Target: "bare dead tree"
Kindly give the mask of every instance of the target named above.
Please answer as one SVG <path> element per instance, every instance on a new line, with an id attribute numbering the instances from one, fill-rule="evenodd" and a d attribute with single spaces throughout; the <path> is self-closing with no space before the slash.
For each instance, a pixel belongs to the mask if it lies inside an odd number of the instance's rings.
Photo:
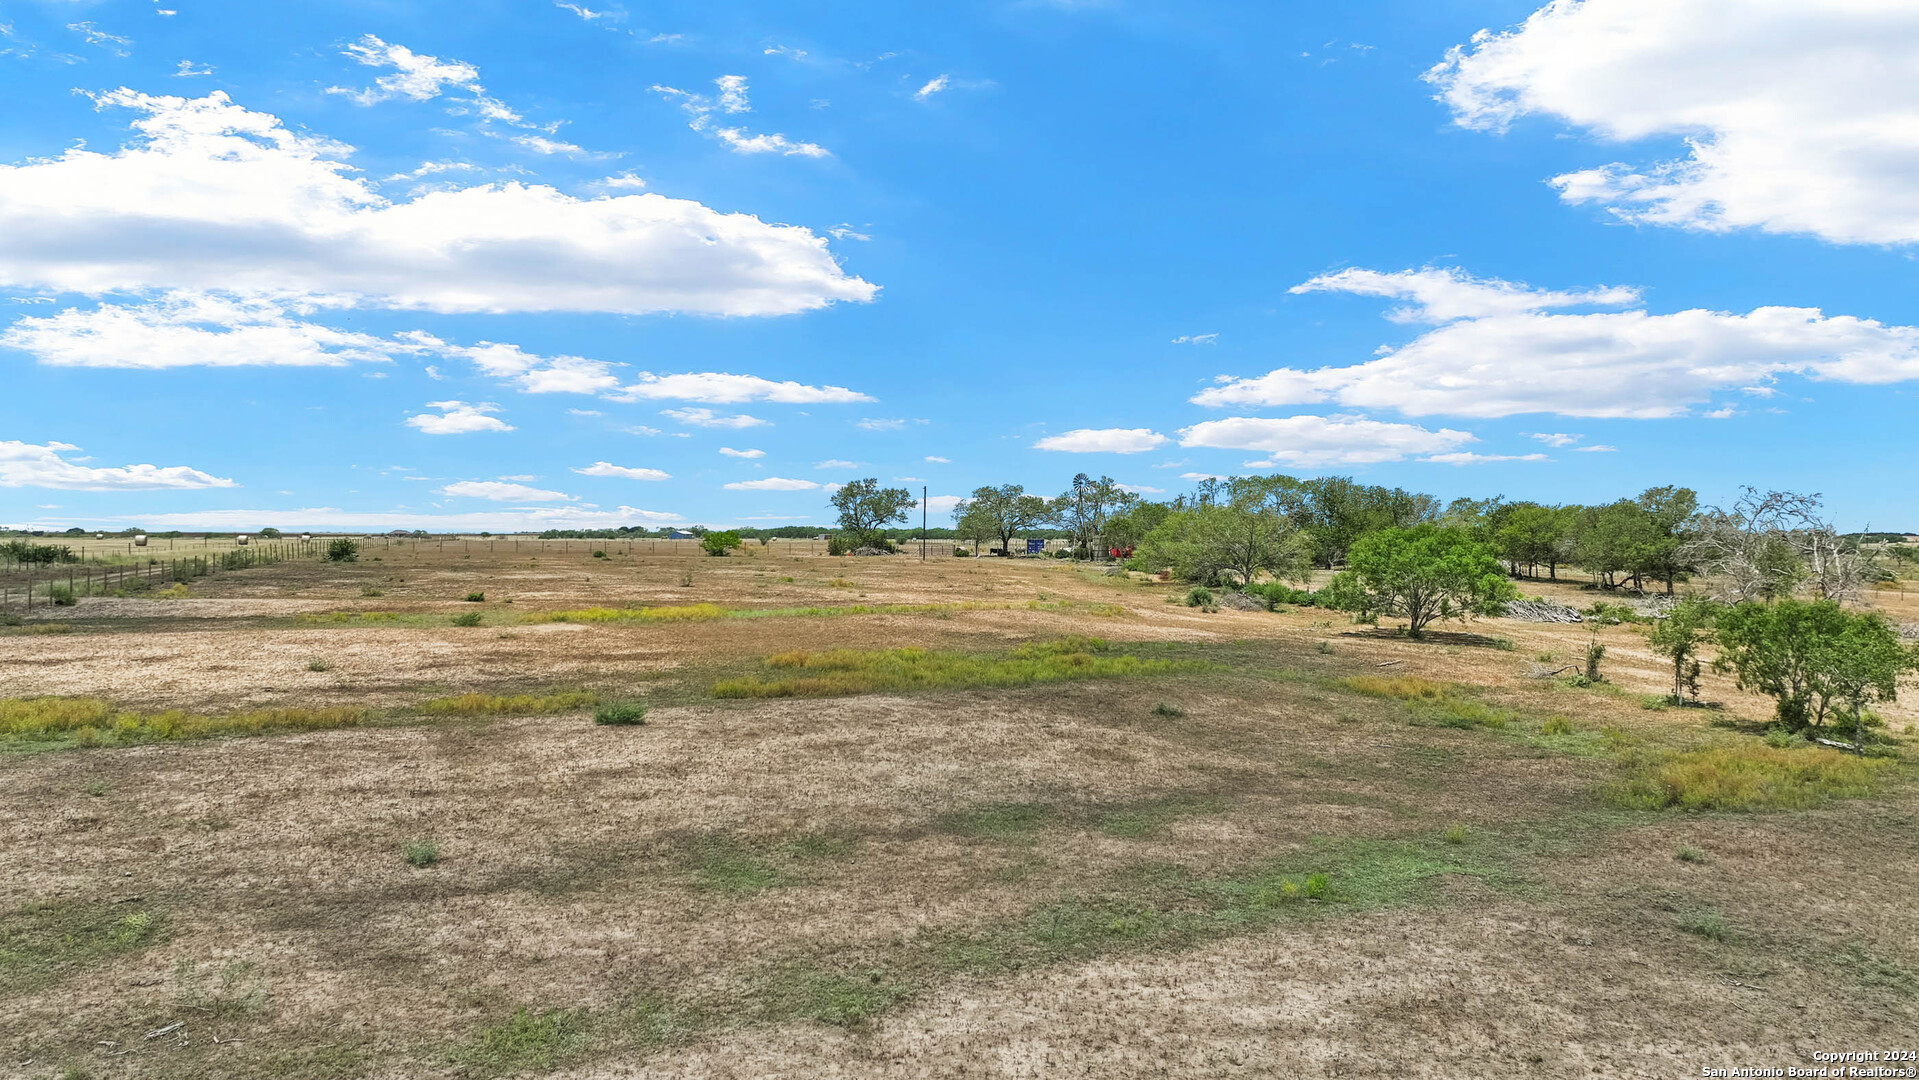
<path id="1" fill-rule="evenodd" d="M 1784 598 L 1805 587 L 1821 598 L 1843 602 L 1854 600 L 1878 574 L 1873 552 L 1842 537 L 1823 515 L 1821 495 L 1774 491 L 1762 492 L 1748 485 L 1730 508 L 1708 508 L 1695 518 L 1682 554 L 1712 578 L 1714 598 L 1727 603 Z"/>

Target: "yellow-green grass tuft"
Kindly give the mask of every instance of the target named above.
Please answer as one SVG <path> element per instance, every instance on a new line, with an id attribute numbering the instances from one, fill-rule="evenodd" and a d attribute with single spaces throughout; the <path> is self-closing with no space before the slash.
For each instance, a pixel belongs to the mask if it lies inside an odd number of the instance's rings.
<path id="1" fill-rule="evenodd" d="M 431 699 L 415 706 L 415 710 L 428 715 L 449 716 L 541 715 L 565 712 L 593 707 L 600 701 L 595 693 L 581 691 L 570 691 L 543 695 L 501 695 L 470 693 Z"/>
<path id="2" fill-rule="evenodd" d="M 688 605 L 630 608 L 612 608 L 604 607 L 537 613 L 525 617 L 527 622 L 596 623 L 709 621 L 728 617 L 728 609 L 709 603 Z"/>
<path id="3" fill-rule="evenodd" d="M 170 710 L 147 712 L 120 709 L 101 699 L 45 696 L 32 698 L 0 699 L 0 740 L 12 742 L 70 742 L 84 747 L 122 745 L 224 736 L 335 729 L 365 725 L 377 716 L 372 710 L 357 707 L 256 709 L 209 715 Z"/>
<path id="4" fill-rule="evenodd" d="M 1830 800 L 1871 794 L 1895 766 L 1889 760 L 1857 757 L 1822 747 L 1782 749 L 1757 744 L 1715 748 L 1642 760 L 1632 765 L 1633 774 L 1607 791 L 1615 804 L 1633 808 L 1707 810 L 1795 809 L 1818 806 Z"/>

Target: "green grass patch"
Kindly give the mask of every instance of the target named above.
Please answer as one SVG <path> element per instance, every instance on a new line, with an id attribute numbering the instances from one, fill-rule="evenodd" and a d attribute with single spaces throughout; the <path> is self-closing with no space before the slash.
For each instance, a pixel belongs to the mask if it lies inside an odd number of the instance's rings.
<path id="1" fill-rule="evenodd" d="M 1606 790 L 1607 799 L 1618 806 L 1634 809 L 1740 810 L 1797 809 L 1819 806 L 1833 799 L 1866 796 L 1876 791 L 1895 766 L 1890 760 L 1856 757 L 1821 747 L 1781 749 L 1757 743 L 1658 756 L 1641 756 L 1628 762 L 1628 776 Z"/>
<path id="2" fill-rule="evenodd" d="M 510 715 L 524 716 L 554 714 L 593 707 L 600 701 L 597 695 L 582 690 L 539 695 L 530 694 L 502 695 L 471 693 L 429 699 L 413 707 L 415 712 L 435 716 L 487 716 Z"/>
<path id="3" fill-rule="evenodd" d="M 594 718 L 596 724 L 614 726 L 637 726 L 645 724 L 647 712 L 646 705 L 635 702 L 609 702 L 599 706 L 595 711 Z"/>
<path id="4" fill-rule="evenodd" d="M 693 845 L 692 860 L 695 877 L 701 887 L 726 894 L 742 895 L 756 893 L 780 884 L 781 876 L 777 868 L 736 837 L 725 833 L 709 833 L 698 838 Z"/>
<path id="5" fill-rule="evenodd" d="M 420 840 L 406 844 L 403 849 L 403 858 L 410 865 L 416 868 L 425 868 L 436 864 L 442 860 L 442 852 L 438 843 L 431 840 Z"/>
<path id="6" fill-rule="evenodd" d="M 784 851 L 793 858 L 803 860 L 835 860 L 847 858 L 854 854 L 858 847 L 859 841 L 857 836 L 846 832 L 830 831 L 802 835 L 784 844 Z"/>
<path id="7" fill-rule="evenodd" d="M 480 1031 L 472 1041 L 453 1050 L 448 1056 L 450 1062 L 461 1067 L 463 1075 L 485 1077 L 502 1076 L 557 1067 L 582 1052 L 590 1040 L 587 1017 L 582 1012 L 553 1009 L 535 1012 L 522 1007 L 509 1019 Z"/>
<path id="8" fill-rule="evenodd" d="M 1024 841 L 1032 839 L 1054 815 L 1054 807 L 1039 803 L 999 803 L 946 813 L 935 820 L 934 827 L 937 831 L 971 838 L 1007 841 Z"/>
<path id="9" fill-rule="evenodd" d="M 521 621 L 529 623 L 615 623 L 635 622 L 646 623 L 708 621 L 728 617 L 728 609 L 709 603 L 700 604 L 633 608 L 613 608 L 601 607 L 527 614 Z"/>
<path id="10" fill-rule="evenodd" d="M 820 1023 L 843 1028 L 861 1028 L 890 1007 L 909 997 L 913 990 L 907 985 L 891 981 L 879 970 L 856 972 L 827 970 L 800 963 L 775 972 L 762 988 L 764 1016 L 770 1020 L 809 1019 Z"/>
<path id="11" fill-rule="evenodd" d="M 1895 963 L 1869 953 L 1863 946 L 1853 943 L 1833 959 L 1858 982 L 1866 987 L 1884 989 L 1905 997 L 1919 997 L 1919 975 Z"/>
<path id="12" fill-rule="evenodd" d="M 833 696 L 901 690 L 1005 688 L 1068 680 L 1124 677 L 1208 670 L 1214 666 L 1203 662 L 1148 659 L 1114 652 L 1113 647 L 1102 639 L 1075 637 L 1018 646 L 1009 654 L 999 656 L 937 652 L 915 647 L 870 651 L 860 650 L 796 651 L 773 655 L 764 662 L 772 677 L 746 677 L 718 681 L 712 688 L 713 696 L 723 698 L 763 698 Z"/>
<path id="13" fill-rule="evenodd" d="M 1723 941 L 1730 935 L 1730 929 L 1722 914 L 1712 909 L 1701 909 L 1682 913 L 1675 918 L 1674 926 L 1682 931 L 1712 941 Z"/>
<path id="14" fill-rule="evenodd" d="M 1221 812 L 1227 807 L 1224 799 L 1208 797 L 1173 796 L 1168 798 L 1146 801 L 1104 811 L 1094 819 L 1094 827 L 1106 835 L 1129 839 L 1141 839 L 1156 836 L 1168 826 L 1184 817 Z"/>
<path id="15" fill-rule="evenodd" d="M 1340 679 L 1338 685 L 1366 696 L 1405 701 L 1436 701 L 1447 697 L 1448 684 L 1410 675 L 1388 676 L 1362 675 Z"/>
<path id="16" fill-rule="evenodd" d="M 56 901 L 30 905 L 0 916 L 0 992 L 11 993 L 44 985 L 72 972 L 158 942 L 163 934 L 162 918 L 154 912 L 121 904 L 84 904 L 76 902 Z"/>

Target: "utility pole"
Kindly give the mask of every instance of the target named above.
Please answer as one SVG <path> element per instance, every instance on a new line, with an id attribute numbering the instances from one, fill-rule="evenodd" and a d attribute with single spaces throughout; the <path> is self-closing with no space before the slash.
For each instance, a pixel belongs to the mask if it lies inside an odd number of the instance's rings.
<path id="1" fill-rule="evenodd" d="M 922 562 L 926 561 L 927 555 L 926 545 L 927 541 L 927 496 L 928 488 L 923 484 L 922 493 L 922 534 L 921 538 L 922 556 Z"/>

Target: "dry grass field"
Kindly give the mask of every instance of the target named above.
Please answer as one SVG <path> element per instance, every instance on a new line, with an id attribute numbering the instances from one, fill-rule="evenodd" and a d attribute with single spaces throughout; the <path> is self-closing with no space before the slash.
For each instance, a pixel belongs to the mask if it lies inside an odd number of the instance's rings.
<path id="1" fill-rule="evenodd" d="M 1709 1066 L 1811 1064 L 1814 1050 L 1910 1047 L 1919 1025 L 1919 930 L 1913 898 L 1919 795 L 1906 776 L 1919 692 L 1884 712 L 1898 753 L 1868 762 L 1822 749 L 1769 750 L 1760 737 L 1770 704 L 1708 673 L 1705 708 L 1654 707 L 1671 682 L 1636 627 L 1475 621 L 1414 641 L 1317 609 L 1206 612 L 1171 601 L 1185 589 L 1046 560 L 827 558 L 756 548 L 723 560 L 575 544 L 567 552 L 372 544 L 357 563 L 291 562 L 200 579 L 180 599 L 87 599 L 0 632 L 0 866 L 0 1075 L 32 1078 L 809 1077 L 1682 1076 Z M 1528 676 L 1579 658 L 1594 635 L 1609 648 L 1599 686 Z M 1570 582 L 1520 587 L 1584 607 L 1597 598 Z M 1881 595 L 1894 618 L 1919 622 L 1919 595 Z M 637 703 L 644 724 L 596 724 L 595 712 Z"/>

